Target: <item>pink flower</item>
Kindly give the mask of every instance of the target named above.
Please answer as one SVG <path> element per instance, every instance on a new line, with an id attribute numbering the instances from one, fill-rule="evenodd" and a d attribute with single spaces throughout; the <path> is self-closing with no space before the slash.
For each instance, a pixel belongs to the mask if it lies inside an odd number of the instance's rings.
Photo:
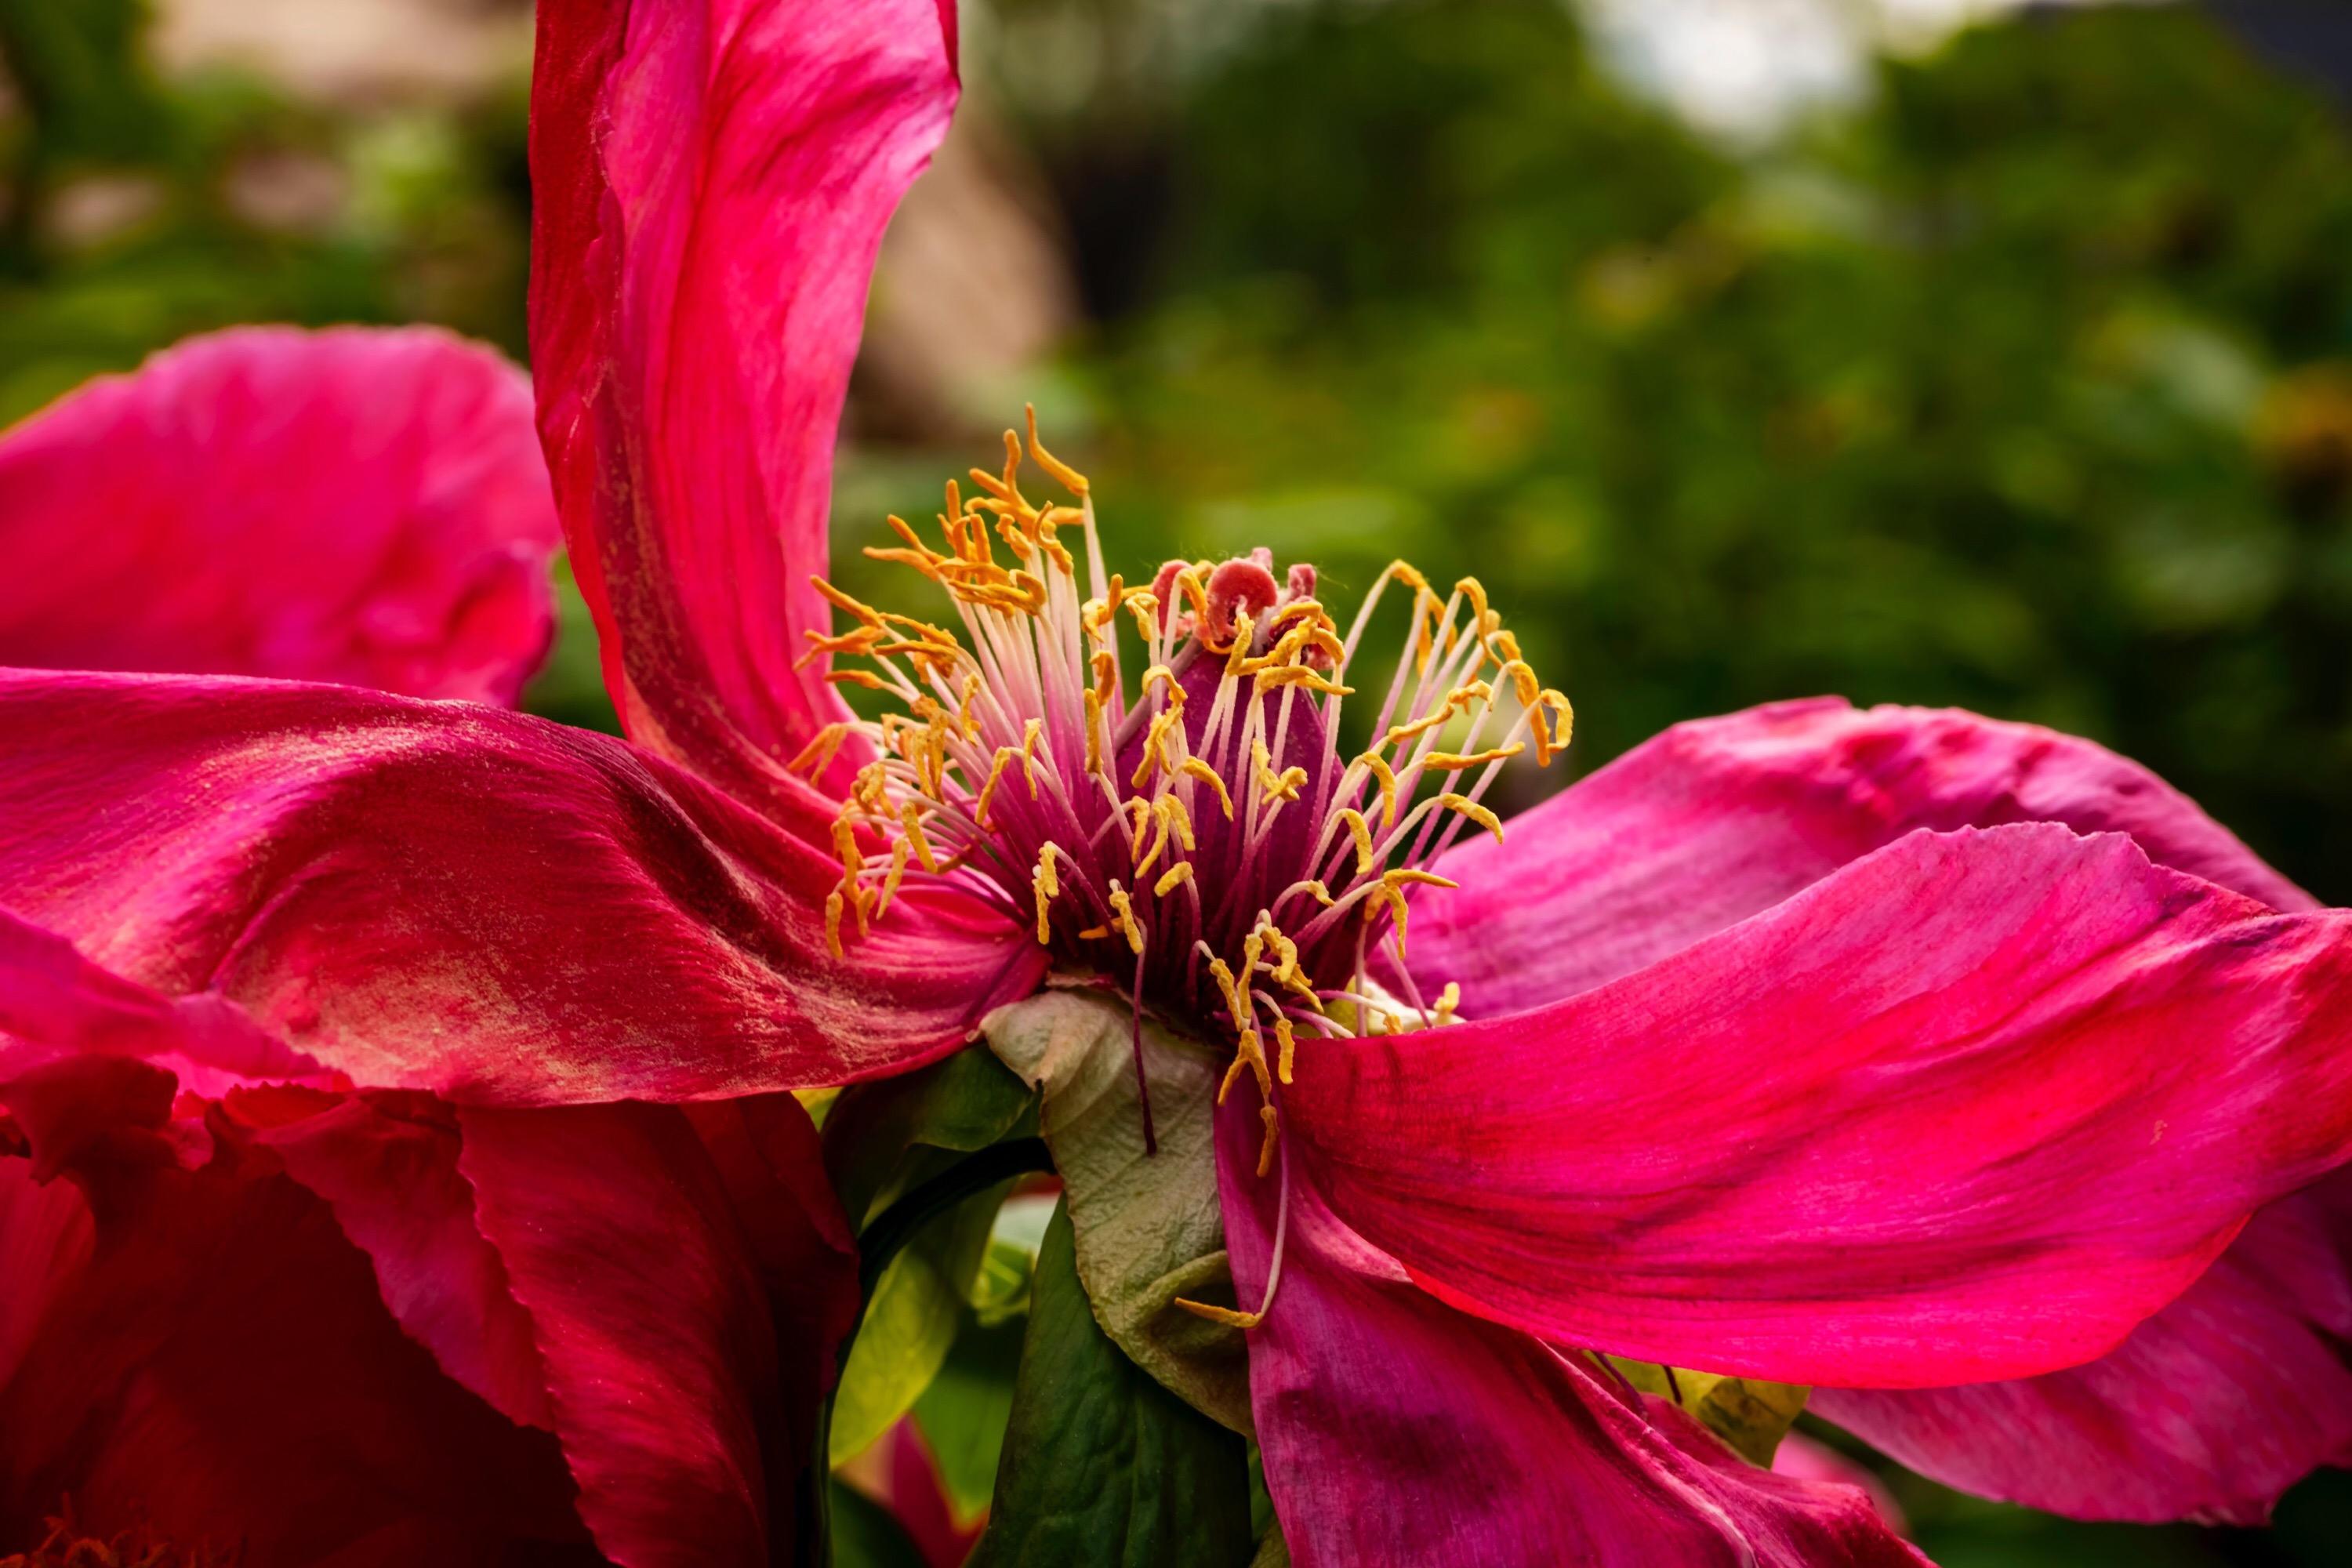
<path id="1" fill-rule="evenodd" d="M 559 529 L 530 424 L 529 379 L 492 353 L 435 330 L 239 328 L 191 341 L 156 357 L 134 375 L 98 379 L 0 437 L 0 544 L 12 568 L 0 583 L 0 663 L 59 668 L 248 675 L 351 682 L 413 695 L 511 703 L 553 632 L 547 565 Z"/>
<path id="2" fill-rule="evenodd" d="M 548 1423 L 595 1548 L 623 1563 L 757 1561 L 786 1531 L 791 1458 L 741 1414 L 762 1370 L 804 1392 L 829 1374 L 824 1257 L 839 1224 L 795 1154 L 807 1131 L 772 1090 L 893 1073 L 950 1050 L 1058 963 L 1235 1050 L 1219 1165 L 1270 1490 L 1299 1562 L 1910 1563 L 1862 1492 L 1750 1467 L 1672 1406 L 1632 1393 L 1582 1351 L 1792 1383 L 1912 1391 L 2071 1375 L 2192 1294 L 2254 1214 L 2325 1178 L 2352 1150 L 2352 928 L 2248 878 L 2235 841 L 2129 765 L 2077 742 L 1958 717 L 1867 715 L 1853 744 L 1804 742 L 1848 721 L 1833 705 L 1773 709 L 1673 733 L 1507 828 L 1480 802 L 1502 766 L 1568 743 L 1568 701 L 1538 682 L 1475 580 L 1439 590 L 1400 563 L 1373 588 L 1412 622 L 1391 666 L 1321 604 L 1311 567 L 1171 562 L 1143 591 L 1108 573 L 1087 482 L 1030 438 L 882 551 L 938 585 L 962 630 L 870 607 L 823 584 L 831 445 L 881 227 L 944 129 L 955 96 L 952 13 L 923 0 L 630 7 L 579 1 L 542 7 L 534 115 L 533 334 L 541 431 L 627 744 L 488 709 L 310 683 L 87 674 L 0 674 L 0 885 L 21 921 L 0 956 L 0 1090 L 37 1173 L 75 1175 L 97 1256 L 155 1254 L 100 1173 L 123 1158 L 183 1185 L 278 1168 L 373 1263 L 377 1303 L 528 1447 L 533 1373 L 479 1354 L 495 1260 L 540 1357 Z M 135 1428 L 83 1440 L 12 1420 L 18 1383 L 0 1388 L 0 1497 L 21 1510 L 37 1481 L 209 1537 L 252 1493 L 179 1497 Z M 340 1155 L 313 1184 L 293 1152 L 314 1122 L 400 1122 L 403 1157 L 467 1183 L 367 1181 L 339 1207 Z M 688 1268 L 706 1310 L 680 1323 L 646 1310 L 673 1233 L 744 1261 Z M 710 1112 L 628 1105 L 739 1097 L 773 1122 L 714 1138 Z M 1758 785 L 1676 760 L 1756 734 Z M 763 1339 L 740 1310 L 748 1279 L 808 1331 Z M 1367 670 L 1374 747 L 1343 754 L 1339 719 Z M 904 712 L 860 721 L 838 700 L 843 680 L 899 698 Z M 645 1138 L 702 1175 L 589 1152 Z M 87 1322 L 46 1285 L 28 1323 Z M 709 1195 L 688 1215 L 642 1207 L 684 1184 Z M 799 1294 L 768 1259 L 797 1257 L 821 1288 Z M 2272 1397 L 2217 1369 L 2209 1399 Z"/>

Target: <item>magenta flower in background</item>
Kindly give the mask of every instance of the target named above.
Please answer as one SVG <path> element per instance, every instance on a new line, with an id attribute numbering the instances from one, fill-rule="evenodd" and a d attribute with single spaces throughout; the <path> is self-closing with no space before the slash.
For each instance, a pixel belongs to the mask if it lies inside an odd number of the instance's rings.
<path id="1" fill-rule="evenodd" d="M 0 663 L 51 668 L 261 676 L 348 682 L 410 695 L 512 703 L 554 629 L 547 566 L 561 537 L 531 427 L 529 378 L 492 353 L 431 328 L 299 330 L 265 326 L 222 331 L 157 355 L 135 374 L 98 379 L 8 432 L 0 444 L 0 542 L 13 568 L 0 585 Z"/>
<path id="2" fill-rule="evenodd" d="M 463 1422 L 499 1485 L 487 1509 L 440 1507 L 450 1553 L 545 1539 L 631 1563 L 764 1562 L 788 1540 L 803 1416 L 830 1373 L 847 1241 L 785 1089 L 862 1079 L 932 1060 L 1058 964 L 1237 1053 L 1218 1164 L 1269 1488 L 1296 1561 L 1870 1563 L 1916 1561 L 1855 1489 L 1761 1469 L 1580 1352 L 1845 1390 L 1822 1405 L 1926 1468 L 2083 1513 L 2246 1512 L 2344 1444 L 2217 1323 L 2268 1333 L 2298 1368 L 2342 1335 L 2343 1265 L 2304 1224 L 2352 1142 L 2352 937 L 2155 779 L 2084 742 L 1966 717 L 1794 704 L 1674 731 L 1513 825 L 1480 803 L 1502 766 L 1567 743 L 1566 700 L 1540 686 L 1475 582 L 1444 591 L 1392 568 L 1412 626 L 1391 666 L 1322 604 L 1311 567 L 1170 562 L 1147 591 L 1109 574 L 1086 483 L 1031 439 L 888 551 L 945 592 L 961 633 L 824 588 L 831 452 L 876 248 L 891 208 L 944 132 L 955 96 L 953 11 L 926 1 L 544 5 L 532 120 L 537 419 L 626 743 L 500 710 L 371 691 L 416 618 L 327 617 L 243 644 L 333 651 L 306 667 L 209 655 L 166 667 L 302 676 L 0 673 L 0 1098 L 14 1131 L 0 1238 L 44 1283 L 0 1314 L 0 1528 L 74 1495 L 97 1531 L 143 1522 L 182 1542 L 247 1531 L 256 1563 L 310 1561 L 343 1518 L 357 1561 L 413 1561 L 418 1525 L 347 1506 L 354 1463 L 316 1480 L 320 1514 L 278 1520 L 308 1395 L 204 1356 L 206 1400 L 143 1402 L 152 1364 L 97 1310 L 192 1289 L 167 1237 L 283 1204 L 342 1269 L 332 1310 L 430 1351 L 446 1406 L 383 1428 L 401 1460 Z M 79 1419 L 28 1346 L 61 1342 L 124 1394 Z M 217 1426 L 240 1436 L 206 1487 L 166 1485 Z M 1376 744 L 1348 757 L 1337 737 L 1360 680 Z M 854 720 L 838 680 L 899 698 L 904 715 Z M 206 1413 L 159 1442 L 153 1408 Z M 1030 500 L 1024 461 L 1071 497 Z"/>

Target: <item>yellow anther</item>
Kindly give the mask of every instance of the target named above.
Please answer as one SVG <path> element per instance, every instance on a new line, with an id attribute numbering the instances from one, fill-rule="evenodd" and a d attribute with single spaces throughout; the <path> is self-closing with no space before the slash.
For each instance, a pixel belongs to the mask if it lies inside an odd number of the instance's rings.
<path id="1" fill-rule="evenodd" d="M 1084 631 L 1091 636 L 1099 634 L 1117 614 L 1124 601 L 1125 590 L 1122 577 L 1115 573 L 1111 577 L 1103 598 L 1087 600 L 1081 608 L 1081 622 Z"/>
<path id="2" fill-rule="evenodd" d="M 1140 796 L 1129 798 L 1121 806 L 1129 817 L 1129 851 L 1131 859 L 1142 854 L 1146 833 L 1151 821 L 1150 803 Z"/>
<path id="3" fill-rule="evenodd" d="M 1276 689 L 1293 686 L 1303 687 L 1318 694 L 1343 697 L 1354 694 L 1355 688 L 1340 686 L 1304 665 L 1292 664 L 1265 669 L 1255 674 L 1255 682 L 1260 689 Z"/>
<path id="4" fill-rule="evenodd" d="M 1056 847 L 1049 841 L 1043 847 L 1038 862 L 1033 871 L 1033 889 L 1035 903 L 1035 929 L 1037 939 L 1041 945 L 1050 944 L 1049 903 L 1059 893 L 1055 867 Z"/>
<path id="5" fill-rule="evenodd" d="M 1338 820 L 1346 827 L 1354 842 L 1357 852 L 1357 874 L 1360 876 L 1370 872 L 1375 861 L 1374 844 L 1366 820 L 1361 813 L 1351 807 L 1342 807 L 1336 814 Z"/>
<path id="6" fill-rule="evenodd" d="M 1210 642 L 1205 629 L 1200 631 L 1201 641 L 1213 652 L 1222 652 L 1227 655 L 1225 675 L 1236 678 L 1242 675 L 1249 660 L 1249 649 L 1255 636 L 1252 619 L 1246 612 L 1236 610 L 1232 641 L 1228 647 L 1219 647 Z M 1204 614 L 1197 625 L 1204 629 L 1208 622 Z"/>
<path id="7" fill-rule="evenodd" d="M 1113 923 L 1125 936 L 1133 952 L 1140 957 L 1146 949 L 1145 931 L 1133 914 L 1130 897 L 1114 879 L 1109 885 L 1108 898 L 1114 912 Z"/>
<path id="8" fill-rule="evenodd" d="M 874 910 L 875 918 L 879 919 L 887 910 L 898 891 L 908 865 L 910 847 L 907 840 L 901 839 L 893 845 L 890 864 L 882 889 Z"/>
<path id="9" fill-rule="evenodd" d="M 1192 606 L 1196 618 L 1196 629 L 1206 643 L 1209 614 L 1205 588 L 1199 570 L 1190 565 L 1177 572 L 1171 584 Z M 1224 651 L 1213 647 L 1212 651 Z"/>
<path id="10" fill-rule="evenodd" d="M 1391 827 L 1395 825 L 1397 807 L 1397 781 L 1388 763 L 1377 755 L 1368 752 L 1359 759 L 1378 783 L 1383 803 L 1382 827 Z"/>
<path id="11" fill-rule="evenodd" d="M 1281 607 L 1269 623 L 1269 630 L 1293 620 L 1306 620 L 1311 625 L 1328 626 L 1332 624 L 1329 616 L 1319 603 L 1312 599 L 1297 599 Z"/>
<path id="12" fill-rule="evenodd" d="M 1094 689 L 1088 689 L 1084 693 L 1086 736 L 1086 772 L 1098 776 L 1101 773 L 1101 737 L 1104 717 L 1101 699 Z"/>
<path id="13" fill-rule="evenodd" d="M 1271 1170 L 1279 1133 L 1278 1116 L 1276 1107 L 1269 1101 L 1262 1105 L 1260 1114 L 1265 1130 L 1263 1142 L 1255 1173 L 1261 1179 Z"/>
<path id="14" fill-rule="evenodd" d="M 1256 1029 L 1245 1026 L 1239 1030 L 1236 1054 L 1221 1083 L 1216 1102 L 1222 1104 L 1230 1089 L 1245 1068 L 1256 1078 L 1262 1095 L 1270 1093 L 1273 1080 Z"/>
<path id="15" fill-rule="evenodd" d="M 1165 898 L 1178 887 L 1191 880 L 1194 873 L 1193 864 L 1187 861 L 1175 864 L 1156 881 L 1153 890 L 1156 897 Z"/>
<path id="16" fill-rule="evenodd" d="M 1461 999 L 1461 989 L 1458 983 L 1448 981 L 1433 1010 L 1433 1016 L 1435 1023 L 1441 1026 L 1454 1022 Z"/>
<path id="17" fill-rule="evenodd" d="M 1498 844 L 1505 839 L 1501 821 L 1492 811 L 1459 794 L 1448 792 L 1437 796 L 1438 806 L 1455 813 L 1491 833 Z"/>
<path id="18" fill-rule="evenodd" d="M 1106 924 L 1083 929 L 1078 934 L 1080 940 L 1107 940 L 1111 934 L 1111 928 Z"/>
<path id="19" fill-rule="evenodd" d="M 1321 907 L 1330 908 L 1336 901 L 1325 882 L 1318 879 L 1312 879 L 1294 885 L 1295 890 L 1302 890 L 1313 897 Z"/>
<path id="20" fill-rule="evenodd" d="M 883 624 L 880 613 L 835 587 L 821 576 L 811 576 L 810 583 L 826 601 L 867 626 L 880 627 Z"/>
<path id="21" fill-rule="evenodd" d="M 1142 639 L 1148 643 L 1157 636 L 1160 604 L 1156 595 L 1145 589 L 1130 590 L 1126 603 Z"/>
<path id="22" fill-rule="evenodd" d="M 1402 559 L 1392 560 L 1382 574 L 1384 578 L 1392 578 L 1420 592 L 1426 593 L 1429 586 L 1428 580 L 1419 570 Z"/>
<path id="23" fill-rule="evenodd" d="M 836 960 L 844 959 L 845 952 L 841 938 L 841 925 L 845 903 L 842 892 L 837 889 L 828 894 L 824 905 L 824 921 L 826 943 L 831 956 Z"/>
<path id="24" fill-rule="evenodd" d="M 1168 794 L 1153 803 L 1154 813 L 1187 852 L 1194 851 L 1196 844 L 1190 815 L 1180 797 Z"/>
<path id="25" fill-rule="evenodd" d="M 1234 815 L 1233 802 L 1223 780 L 1208 763 L 1197 758 L 1188 758 L 1178 765 L 1177 771 L 1181 775 L 1192 778 L 1207 785 L 1215 793 L 1226 820 L 1232 820 Z"/>
<path id="26" fill-rule="evenodd" d="M 1520 707 L 1532 710 L 1538 707 L 1540 693 L 1538 679 L 1533 670 L 1526 662 L 1515 657 L 1504 662 L 1496 674 L 1495 680 L 1497 685 L 1508 680 Z"/>
<path id="27" fill-rule="evenodd" d="M 1450 704 L 1414 721 L 1391 727 L 1384 734 L 1379 745 L 1384 749 L 1419 737 L 1447 723 L 1453 717 Z"/>
<path id="28" fill-rule="evenodd" d="M 1433 886 L 1450 889 L 1459 888 L 1459 883 L 1438 874 L 1415 868 L 1397 868 L 1382 872 L 1382 883 L 1391 889 L 1410 885 Z"/>
<path id="29" fill-rule="evenodd" d="M 1213 979 L 1220 989 L 1230 1018 L 1237 1026 L 1249 1011 L 1238 984 L 1231 970 L 1221 957 L 1211 956 L 1208 967 Z"/>
<path id="30" fill-rule="evenodd" d="M 1181 709 L 1185 701 L 1185 694 L 1171 669 L 1166 665 L 1155 664 L 1146 670 L 1139 684 L 1139 696 L 1149 697 L 1155 683 L 1164 683 L 1168 693 L 1168 703 L 1171 708 Z"/>
<path id="31" fill-rule="evenodd" d="M 1021 755 L 1025 781 L 1032 800 L 1037 797 L 1036 751 L 1042 737 L 1042 720 L 1031 717 L 1024 721 Z"/>
<path id="32" fill-rule="evenodd" d="M 904 805 L 900 818 L 906 833 L 906 841 L 911 846 L 917 860 L 927 873 L 938 875 L 940 868 L 922 828 L 920 816 L 914 803 L 910 801 Z"/>
<path id="33" fill-rule="evenodd" d="M 824 725 L 786 765 L 786 772 L 805 773 L 812 778 L 819 777 L 830 764 L 853 727 L 848 721 L 837 721 Z"/>
<path id="34" fill-rule="evenodd" d="M 1572 735 L 1573 709 L 1566 696 L 1555 689 L 1547 689 L 1539 694 L 1531 726 L 1538 742 L 1539 762 L 1548 764 L 1552 756 L 1569 746 Z M 1544 735 L 1543 716 L 1547 711 L 1553 716 L 1552 732 L 1549 738 Z"/>
<path id="35" fill-rule="evenodd" d="M 1475 577 L 1465 576 L 1455 583 L 1455 591 L 1465 595 L 1470 601 L 1473 611 L 1473 626 L 1477 635 L 1483 637 L 1499 625 L 1499 617 L 1494 616 L 1489 608 L 1486 592 Z"/>
<path id="36" fill-rule="evenodd" d="M 1480 703 L 1492 704 L 1494 689 L 1486 681 L 1475 679 L 1466 682 L 1448 694 L 1446 700 L 1449 708 L 1465 711 L 1473 706 Z"/>
<path id="37" fill-rule="evenodd" d="M 1501 665 L 1522 661 L 1522 655 L 1515 634 L 1497 628 L 1486 637 L 1486 651 Z"/>
<path id="38" fill-rule="evenodd" d="M 1150 817 L 1157 825 L 1157 832 L 1152 840 L 1149 851 L 1138 859 L 1134 868 L 1134 874 L 1139 882 L 1149 874 L 1167 847 L 1170 837 L 1170 828 L 1166 818 L 1153 811 Z"/>
<path id="39" fill-rule="evenodd" d="M 957 718 L 965 740 L 976 739 L 978 732 L 978 722 L 973 708 L 982 686 L 982 677 L 976 671 L 968 673 L 961 688 Z"/>
<path id="40" fill-rule="evenodd" d="M 1296 1045 L 1294 1026 L 1288 1016 L 1281 1016 L 1275 1021 L 1274 1026 L 1278 1047 L 1276 1075 L 1281 1084 L 1288 1086 L 1293 1082 L 1293 1067 Z"/>
<path id="41" fill-rule="evenodd" d="M 1089 494 L 1089 484 L 1086 477 L 1048 451 L 1038 438 L 1034 405 L 1026 405 L 1027 443 L 1031 456 L 1052 478 L 1072 495 L 1083 498 Z"/>
<path id="42" fill-rule="evenodd" d="M 1181 708 L 1170 707 L 1155 716 L 1146 734 L 1138 765 L 1131 778 L 1131 787 L 1138 789 L 1145 787 L 1155 769 L 1164 765 L 1172 772 L 1178 765 L 1167 744 L 1167 736 L 1182 723 L 1182 713 Z"/>
<path id="43" fill-rule="evenodd" d="M 1370 905 L 1384 905 L 1391 912 L 1395 928 L 1398 950 L 1401 953 L 1404 951 L 1407 918 L 1407 904 L 1402 893 L 1398 887 L 1384 879 L 1370 897 Z"/>
<path id="44" fill-rule="evenodd" d="M 1017 748 L 1001 745 L 994 752 L 991 768 L 975 804 L 974 820 L 982 828 L 993 828 L 988 812 L 994 793 L 1009 764 L 1022 755 Z"/>
<path id="45" fill-rule="evenodd" d="M 1247 1331 L 1256 1327 L 1263 1321 L 1263 1313 L 1258 1311 L 1243 1311 L 1179 1297 L 1173 1300 L 1173 1304 L 1196 1316 L 1213 1322 Z"/>
<path id="46" fill-rule="evenodd" d="M 855 685 L 866 689 L 879 691 L 887 691 L 893 689 L 887 682 L 874 673 L 859 669 L 836 669 L 828 672 L 824 678 L 828 683 Z"/>
<path id="47" fill-rule="evenodd" d="M 844 867 L 845 874 L 853 876 L 863 867 L 863 853 L 857 842 L 856 824 L 845 816 L 835 819 L 832 825 L 832 839 L 836 858 Z"/>
<path id="48" fill-rule="evenodd" d="M 1523 742 L 1513 742 L 1509 745 L 1465 754 L 1439 752 L 1431 753 L 1424 761 L 1424 766 L 1432 771 L 1456 772 L 1505 760 L 1521 753 L 1526 748 Z"/>
<path id="49" fill-rule="evenodd" d="M 1277 775 L 1262 773 L 1259 781 L 1265 791 L 1265 802 L 1270 805 L 1277 802 L 1297 802 L 1299 798 L 1297 791 L 1309 779 L 1307 771 L 1303 766 L 1293 765 Z"/>
<path id="50" fill-rule="evenodd" d="M 1109 649 L 1101 649 L 1092 654 L 1090 662 L 1094 679 L 1093 690 L 1100 703 L 1107 709 L 1118 686 L 1117 654 Z"/>

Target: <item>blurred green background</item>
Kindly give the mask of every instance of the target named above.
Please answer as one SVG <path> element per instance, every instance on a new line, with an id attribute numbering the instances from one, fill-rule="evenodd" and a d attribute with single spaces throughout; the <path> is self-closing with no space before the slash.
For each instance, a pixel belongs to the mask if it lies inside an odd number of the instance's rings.
<path id="1" fill-rule="evenodd" d="M 1625 43 L 1625 0 L 1581 12 L 1552 0 L 1003 0 L 965 7 L 968 110 L 885 252 L 838 489 L 837 555 L 992 447 L 992 431 L 1034 398 L 1054 444 L 1092 473 L 1121 568 L 1266 543 L 1347 590 L 1402 553 L 1437 576 L 1482 575 L 1542 672 L 1578 703 L 1575 770 L 1590 769 L 1675 720 L 1811 692 L 1968 707 L 2087 733 L 2153 765 L 2318 894 L 2352 899 L 2352 130 L 2319 86 L 2278 73 L 2201 9 L 2132 5 L 2011 15 L 1881 54 L 1864 0 L 1827 0 L 1863 44 L 1832 87 L 1728 126 Z M 523 353 L 529 7 L 498 0 L 0 0 L 0 422 L 187 333 L 242 320 L 439 321 Z M 2352 1486 L 2326 1475 L 2291 1497 L 2270 1531 L 2087 1529 L 1969 1501 L 1894 1474 L 1920 1542 L 1943 1564 L 2342 1563 L 2352 1550 Z M 577 602 L 533 704 L 572 722 L 610 723 Z"/>

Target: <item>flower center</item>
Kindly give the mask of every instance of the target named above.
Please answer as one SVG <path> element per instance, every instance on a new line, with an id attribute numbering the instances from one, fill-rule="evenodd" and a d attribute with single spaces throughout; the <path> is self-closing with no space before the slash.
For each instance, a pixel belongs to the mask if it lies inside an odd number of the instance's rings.
<path id="1" fill-rule="evenodd" d="M 1295 564 L 1278 584 L 1267 551 L 1223 563 L 1169 561 L 1147 588 L 1106 574 L 1088 481 L 1039 444 L 1032 412 L 1026 439 L 1008 430 L 1002 473 L 973 468 L 971 498 L 949 481 L 938 549 L 899 517 L 888 520 L 903 544 L 866 552 L 920 572 L 955 605 L 964 633 L 865 605 L 819 578 L 816 586 L 854 624 L 810 650 L 866 659 L 827 678 L 892 695 L 904 711 L 827 726 L 790 765 L 819 776 L 855 738 L 866 751 L 834 830 L 844 873 L 825 909 L 834 951 L 882 918 L 908 877 L 949 879 L 1023 920 L 1062 964 L 1114 976 L 1134 1002 L 1194 1019 L 1221 1016 L 1237 1047 L 1226 1089 L 1246 1070 L 1262 1089 L 1268 1163 L 1278 1128 L 1272 1085 L 1288 1082 L 1298 1038 L 1382 1032 L 1399 1015 L 1367 980 L 1367 959 L 1391 943 L 1407 1017 L 1423 1024 L 1450 1018 L 1459 988 L 1424 999 L 1403 965 L 1409 887 L 1452 884 L 1427 868 L 1465 830 L 1504 831 L 1482 799 L 1507 761 L 1532 748 L 1544 765 L 1568 743 L 1573 715 L 1565 696 L 1541 686 L 1475 578 L 1442 595 L 1409 563 L 1393 562 L 1373 584 L 1345 635 L 1317 596 L 1315 569 Z M 1410 628 L 1389 675 L 1368 750 L 1343 761 L 1337 738 L 1368 622 L 1391 584 L 1413 594 Z M 1019 484 L 1024 457 L 1066 490 L 1075 504 L 1032 502 Z M 1075 525 L 1085 554 L 1087 592 L 1062 533 Z"/>

